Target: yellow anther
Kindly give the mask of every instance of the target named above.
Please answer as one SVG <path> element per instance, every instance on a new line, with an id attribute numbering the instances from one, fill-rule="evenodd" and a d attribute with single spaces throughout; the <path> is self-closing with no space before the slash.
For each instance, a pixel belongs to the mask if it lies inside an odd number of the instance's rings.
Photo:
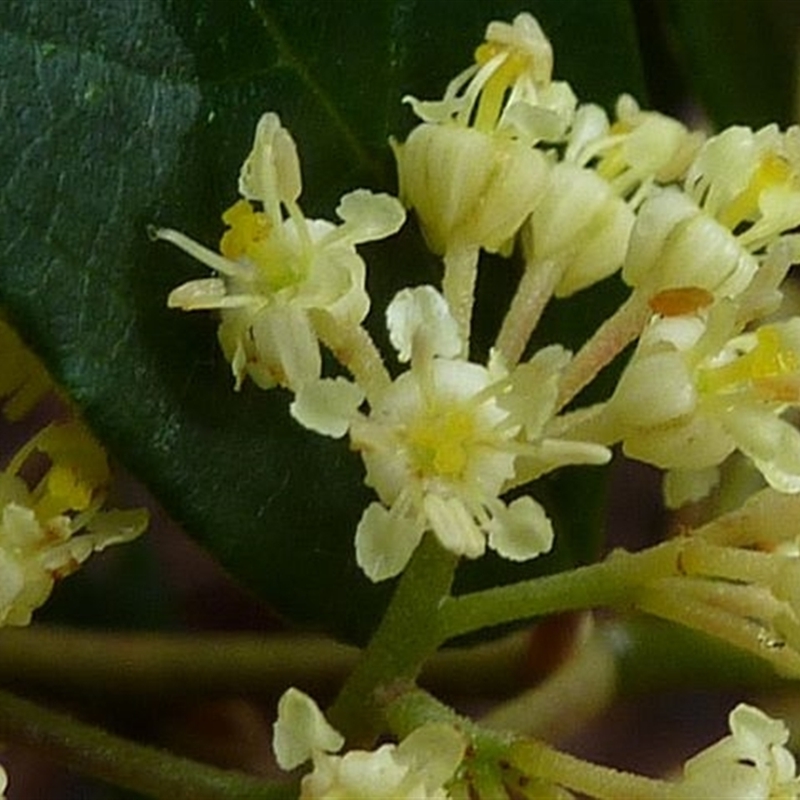
<path id="1" fill-rule="evenodd" d="M 753 349 L 727 364 L 714 368 L 703 370 L 698 381 L 700 391 L 726 393 L 748 388 L 758 389 L 761 396 L 766 387 L 772 385 L 776 387 L 783 386 L 785 382 L 774 380 L 796 373 L 800 367 L 800 359 L 795 351 L 782 347 L 779 334 L 774 327 L 766 326 L 756 332 L 757 344 Z"/>
<path id="2" fill-rule="evenodd" d="M 56 465 L 50 471 L 47 478 L 47 494 L 52 495 L 53 499 L 61 505 L 62 509 L 69 509 L 77 511 L 85 510 L 91 503 L 94 488 L 92 484 L 84 479 L 74 467 Z"/>
<path id="3" fill-rule="evenodd" d="M 738 195 L 717 215 L 719 222 L 732 230 L 740 223 L 746 221 L 753 221 L 759 216 L 759 202 L 762 191 L 772 187 L 790 183 L 796 177 L 789 162 L 781 156 L 774 153 L 767 153 L 761 160 L 746 188 Z"/>
<path id="4" fill-rule="evenodd" d="M 714 294 L 701 287 L 693 286 L 665 289 L 657 293 L 648 300 L 648 304 L 653 312 L 665 317 L 672 317 L 688 315 L 711 305 L 714 301 Z"/>
<path id="5" fill-rule="evenodd" d="M 222 220 L 230 227 L 222 236 L 220 244 L 220 252 L 228 258 L 235 260 L 245 255 L 249 255 L 253 245 L 263 241 L 268 237 L 272 226 L 266 214 L 254 211 L 249 202 L 245 200 L 239 200 L 222 214 Z"/>
<path id="6" fill-rule="evenodd" d="M 508 49 L 495 42 L 484 42 L 476 48 L 474 55 L 474 60 L 479 67 L 484 65 L 497 55 Z"/>

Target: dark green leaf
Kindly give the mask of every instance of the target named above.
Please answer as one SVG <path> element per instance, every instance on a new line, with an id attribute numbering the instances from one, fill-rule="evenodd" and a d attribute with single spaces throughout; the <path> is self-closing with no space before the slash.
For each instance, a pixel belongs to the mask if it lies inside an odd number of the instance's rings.
<path id="1" fill-rule="evenodd" d="M 800 6 L 791 0 L 667 0 L 662 4 L 677 55 L 685 64 L 687 81 L 717 126 L 744 124 L 757 127 L 774 121 L 788 126 L 794 119 L 796 72 L 797 32 L 800 21 Z"/>
<path id="2" fill-rule="evenodd" d="M 629 5 L 623 0 L 544 0 L 527 4 L 505 0 L 328 0 L 143 0 L 109 3 L 104 0 L 6 0 L 0 7 L 5 132 L 0 147 L 2 188 L 0 302 L 78 402 L 101 437 L 152 490 L 179 521 L 244 583 L 289 617 L 362 640 L 377 618 L 391 587 L 370 585 L 353 562 L 353 534 L 359 515 L 370 499 L 358 459 L 342 444 L 306 433 L 287 416 L 288 395 L 247 388 L 235 395 L 228 367 L 217 349 L 213 317 L 166 310 L 167 291 L 188 278 L 204 276 L 206 270 L 169 247 L 148 242 L 145 232 L 148 223 L 166 224 L 214 247 L 221 232 L 220 214 L 236 197 L 236 177 L 261 112 L 277 110 L 298 141 L 304 172 L 303 207 L 308 214 L 331 217 L 339 195 L 360 185 L 393 190 L 389 134 L 405 135 L 412 119 L 399 101 L 407 91 L 426 98 L 440 96 L 448 79 L 468 64 L 490 18 L 510 19 L 525 6 L 537 14 L 555 43 L 557 76 L 570 79 L 580 97 L 609 104 L 620 90 L 642 91 Z M 383 306 L 393 290 L 407 281 L 434 280 L 438 269 L 411 226 L 396 243 L 366 247 L 377 304 L 369 323 L 379 335 Z M 562 554 L 500 576 L 572 563 L 594 521 L 597 493 L 580 484 L 578 510 L 561 516 Z M 509 276 L 484 289 L 488 317 L 512 281 Z"/>

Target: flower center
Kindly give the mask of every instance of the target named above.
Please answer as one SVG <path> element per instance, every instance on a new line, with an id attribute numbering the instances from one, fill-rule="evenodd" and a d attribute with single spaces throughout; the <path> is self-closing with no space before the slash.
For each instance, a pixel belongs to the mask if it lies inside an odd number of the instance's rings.
<path id="1" fill-rule="evenodd" d="M 438 476 L 450 478 L 458 478 L 462 476 L 468 464 L 470 447 L 475 443 L 477 436 L 477 427 L 474 415 L 471 411 L 463 408 L 458 408 L 442 411 L 436 410 L 428 413 L 408 427 L 406 434 L 407 443 L 413 469 L 424 478 Z"/>
<path id="2" fill-rule="evenodd" d="M 258 267 L 258 282 L 266 293 L 275 293 L 300 282 L 302 277 L 296 268 L 298 260 L 282 245 L 280 238 L 272 235 L 276 227 L 265 212 L 255 211 L 247 200 L 239 200 L 222 215 L 223 221 L 230 227 L 224 233 L 220 243 L 220 251 L 226 257 L 232 260 L 247 258 Z"/>
<path id="3" fill-rule="evenodd" d="M 717 216 L 719 222 L 731 230 L 744 221 L 753 221 L 760 215 L 759 200 L 762 192 L 776 186 L 790 184 L 795 176 L 789 162 L 784 158 L 774 153 L 767 153 L 760 161 L 745 189 L 730 202 Z"/>
<path id="4" fill-rule="evenodd" d="M 702 369 L 698 379 L 698 388 L 705 393 L 732 393 L 747 388 L 755 389 L 764 400 L 780 401 L 797 400 L 797 374 L 800 367 L 800 359 L 795 351 L 781 346 L 780 334 L 773 327 L 765 326 L 756 332 L 757 343 L 753 349 L 730 362 L 721 366 Z M 788 398 L 787 391 L 793 396 Z"/>
<path id="5" fill-rule="evenodd" d="M 272 227 L 269 218 L 262 212 L 255 212 L 249 202 L 245 200 L 239 200 L 222 214 L 222 221 L 229 226 L 223 235 L 220 244 L 220 252 L 229 259 L 235 260 L 248 255 L 251 249 L 268 238 Z"/>

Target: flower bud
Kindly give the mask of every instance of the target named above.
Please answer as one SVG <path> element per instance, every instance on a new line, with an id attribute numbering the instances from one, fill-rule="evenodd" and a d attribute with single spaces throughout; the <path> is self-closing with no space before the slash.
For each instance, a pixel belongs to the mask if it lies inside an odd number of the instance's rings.
<path id="1" fill-rule="evenodd" d="M 515 140 L 486 134 L 470 128 L 427 124 L 422 124 L 412 132 L 405 143 L 394 145 L 398 164 L 401 200 L 417 211 L 429 248 L 438 255 L 458 250 L 483 248 L 491 252 L 499 251 L 516 232 L 538 202 L 546 183 L 547 163 L 543 154 Z"/>
<path id="2" fill-rule="evenodd" d="M 567 296 L 610 275 L 621 265 L 627 248 L 629 235 L 634 222 L 634 214 L 623 200 L 615 194 L 610 185 L 593 171 L 563 161 L 550 170 L 547 190 L 532 216 L 530 223 L 532 250 L 528 255 L 537 262 L 556 260 L 563 269 L 563 273 L 555 289 L 556 296 Z"/>

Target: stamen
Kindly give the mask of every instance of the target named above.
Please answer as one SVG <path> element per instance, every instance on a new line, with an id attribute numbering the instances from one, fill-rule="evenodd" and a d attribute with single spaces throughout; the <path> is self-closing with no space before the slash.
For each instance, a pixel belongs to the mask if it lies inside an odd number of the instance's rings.
<path id="1" fill-rule="evenodd" d="M 772 380 L 797 373 L 800 368 L 800 360 L 796 352 L 781 346 L 780 334 L 771 326 L 764 326 L 756 332 L 757 344 L 753 349 L 725 365 L 703 369 L 699 372 L 697 384 L 700 391 L 708 393 L 731 392 L 757 386 L 763 395 Z M 787 388 L 778 381 L 776 389 Z"/>

